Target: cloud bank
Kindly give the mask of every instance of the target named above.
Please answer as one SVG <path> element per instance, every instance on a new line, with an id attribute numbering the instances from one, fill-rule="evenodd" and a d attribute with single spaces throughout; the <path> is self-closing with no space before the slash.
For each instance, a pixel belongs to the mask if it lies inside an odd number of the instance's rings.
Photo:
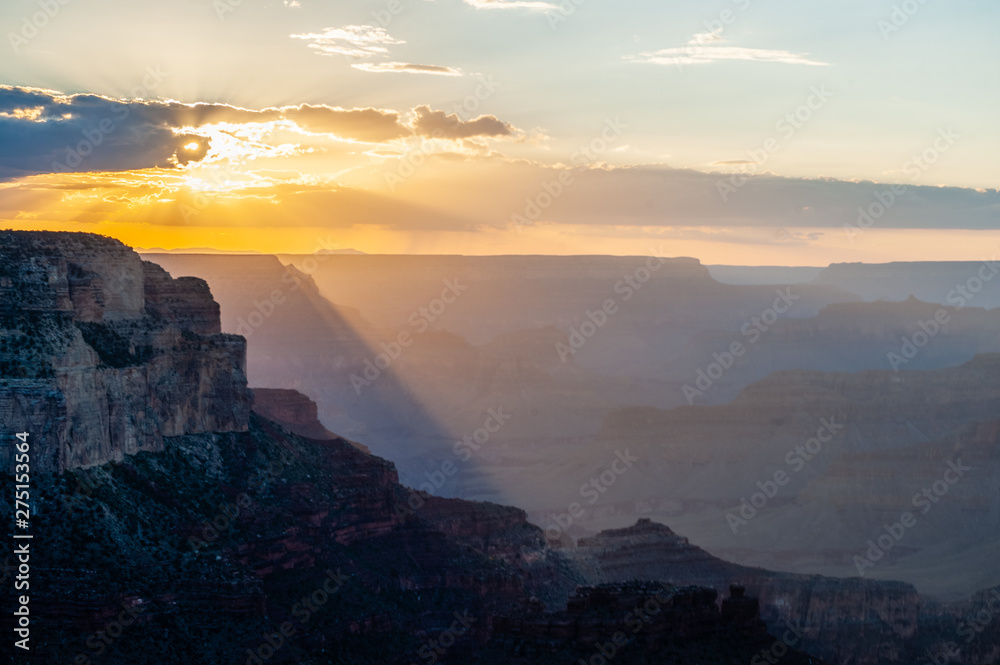
<path id="1" fill-rule="evenodd" d="M 360 142 L 381 143 L 417 136 L 452 139 L 511 136 L 515 128 L 491 115 L 467 121 L 423 105 L 409 112 L 372 108 L 344 108 L 307 104 L 251 110 L 224 104 L 145 100 L 125 100 L 90 94 L 67 95 L 48 90 L 0 85 L 0 178 L 8 179 L 29 174 L 53 172 L 118 171 L 156 167 L 170 168 L 201 160 L 211 147 L 211 140 L 197 132 L 197 128 L 220 123 L 242 124 L 289 121 L 305 131 Z"/>

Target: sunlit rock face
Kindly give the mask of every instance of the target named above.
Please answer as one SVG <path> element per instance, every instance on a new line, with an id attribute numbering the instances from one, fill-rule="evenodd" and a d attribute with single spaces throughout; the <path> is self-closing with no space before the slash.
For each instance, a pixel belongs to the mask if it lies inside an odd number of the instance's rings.
<path id="1" fill-rule="evenodd" d="M 32 434 L 35 470 L 56 472 L 102 464 L 142 450 L 162 450 L 163 438 L 193 433 L 245 431 L 251 402 L 245 380 L 245 340 L 220 332 L 219 308 L 204 281 L 194 278 L 174 279 L 157 265 L 146 262 L 120 242 L 97 235 L 42 232 L 6 232 L 0 236 L 0 413 L 7 428 Z"/>

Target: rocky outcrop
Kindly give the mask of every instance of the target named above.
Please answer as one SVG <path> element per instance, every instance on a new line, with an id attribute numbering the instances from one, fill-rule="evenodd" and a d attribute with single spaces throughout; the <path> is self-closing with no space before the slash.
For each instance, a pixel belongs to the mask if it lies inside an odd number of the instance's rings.
<path id="1" fill-rule="evenodd" d="M 833 663 L 882 663 L 905 662 L 909 642 L 918 637 L 918 619 L 923 605 L 915 588 L 900 582 L 882 582 L 857 578 L 841 579 L 811 575 L 795 575 L 742 566 L 718 559 L 665 526 L 642 518 L 633 527 L 605 531 L 579 541 L 579 549 L 565 553 L 584 562 L 583 569 L 599 571 L 599 580 L 608 583 L 640 578 L 660 580 L 678 585 L 694 585 L 722 591 L 736 583 L 760 601 L 760 615 L 775 634 L 793 625 L 801 635 L 803 649 Z"/>
<path id="2" fill-rule="evenodd" d="M 339 439 L 340 437 L 327 429 L 319 419 L 317 404 L 307 396 L 297 390 L 266 388 L 254 388 L 252 409 L 256 413 L 281 425 L 293 433 L 309 438 L 320 440 Z M 347 442 L 366 453 L 371 451 L 362 444 L 352 441 Z"/>
<path id="3" fill-rule="evenodd" d="M 769 634 L 759 614 L 757 599 L 746 596 L 743 587 L 731 586 L 730 596 L 718 604 L 716 592 L 711 589 L 642 582 L 579 587 L 569 600 L 565 611 L 543 614 L 530 605 L 518 616 L 500 616 L 493 619 L 494 632 L 493 651 L 505 653 L 511 662 L 530 662 L 537 658 L 549 663 L 605 662 L 646 663 L 652 654 L 670 654 L 680 662 L 750 662 L 755 657 L 780 655 L 782 663 L 821 663 Z M 707 644 L 714 645 L 710 651 L 704 649 Z M 794 644 L 800 639 L 793 637 L 789 639 Z"/>
<path id="4" fill-rule="evenodd" d="M 200 278 L 183 276 L 174 278 L 157 264 L 143 261 L 144 291 L 147 313 L 162 320 L 170 321 L 182 328 L 201 335 L 213 335 L 221 332 L 220 307 L 211 294 L 208 284 Z"/>
<path id="5" fill-rule="evenodd" d="M 0 236 L 0 409 L 6 427 L 32 435 L 34 470 L 60 472 L 122 459 L 124 455 L 162 449 L 164 437 L 212 431 L 240 431 L 246 429 L 250 397 L 245 386 L 245 340 L 220 333 L 219 311 L 204 281 L 192 278 L 174 280 L 159 267 L 145 262 L 117 240 L 86 234 L 38 232 L 6 232 Z M 11 448 L 2 449 L 0 463 L 10 462 Z"/>
<path id="6" fill-rule="evenodd" d="M 105 237 L 89 234 L 0 231 L 0 251 L 4 260 L 0 265 L 0 313 L 5 315 L 27 311 L 43 313 L 71 313 L 74 319 L 87 322 L 135 318 L 143 315 L 145 307 L 143 268 L 141 258 L 124 244 Z"/>

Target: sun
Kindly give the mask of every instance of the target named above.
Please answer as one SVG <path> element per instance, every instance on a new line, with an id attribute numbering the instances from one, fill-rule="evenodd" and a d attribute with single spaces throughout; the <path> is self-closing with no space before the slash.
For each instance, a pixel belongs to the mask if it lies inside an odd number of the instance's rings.
<path id="1" fill-rule="evenodd" d="M 189 151 L 194 151 L 198 149 L 199 147 L 199 143 L 195 142 L 191 142 L 191 143 L 185 145 L 184 148 Z"/>

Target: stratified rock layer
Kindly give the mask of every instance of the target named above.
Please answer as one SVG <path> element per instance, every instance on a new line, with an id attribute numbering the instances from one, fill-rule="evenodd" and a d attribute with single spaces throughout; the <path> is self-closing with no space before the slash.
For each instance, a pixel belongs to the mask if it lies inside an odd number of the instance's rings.
<path id="1" fill-rule="evenodd" d="M 219 309 L 204 281 L 194 278 L 174 279 L 160 267 L 145 261 L 118 241 L 94 235 L 46 232 L 7 232 L 0 235 L 0 415 L 8 431 L 29 432 L 33 446 L 33 470 L 58 472 L 105 463 L 142 450 L 161 451 L 164 437 L 205 432 L 245 431 L 251 404 L 245 381 L 245 341 L 239 336 L 220 334 Z M 10 464 L 12 448 L 2 449 L 0 463 Z"/>

